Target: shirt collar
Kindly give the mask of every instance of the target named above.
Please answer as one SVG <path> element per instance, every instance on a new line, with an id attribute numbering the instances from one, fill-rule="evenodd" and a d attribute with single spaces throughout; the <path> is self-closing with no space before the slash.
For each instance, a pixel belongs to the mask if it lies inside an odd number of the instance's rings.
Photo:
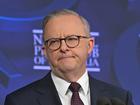
<path id="1" fill-rule="evenodd" d="M 89 88 L 89 78 L 87 70 L 86 71 L 82 76 L 77 82 L 81 85 L 81 89 L 82 89 L 84 94 L 87 95 L 90 89 Z"/>
<path id="2" fill-rule="evenodd" d="M 62 96 L 66 95 L 66 93 L 70 84 L 70 83 L 63 79 L 62 79 L 54 74 L 55 73 L 51 72 L 52 79 L 59 94 L 64 95 Z"/>
<path id="3" fill-rule="evenodd" d="M 62 79 L 54 74 L 55 73 L 51 72 L 52 79 L 54 82 L 56 88 L 59 93 L 59 94 L 64 95 L 66 95 L 67 94 L 70 83 L 63 79 Z M 89 78 L 87 70 L 86 71 L 80 78 L 77 82 L 78 83 L 81 85 L 81 89 L 84 94 L 87 95 L 89 91 Z"/>

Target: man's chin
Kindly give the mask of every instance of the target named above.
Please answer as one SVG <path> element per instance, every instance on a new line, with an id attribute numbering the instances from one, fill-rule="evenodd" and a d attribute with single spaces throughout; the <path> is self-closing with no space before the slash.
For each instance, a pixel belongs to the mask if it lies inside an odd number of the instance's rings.
<path id="1" fill-rule="evenodd" d="M 76 69 L 76 67 L 69 64 L 70 65 L 64 65 L 59 68 L 64 72 L 67 72 L 72 71 Z"/>

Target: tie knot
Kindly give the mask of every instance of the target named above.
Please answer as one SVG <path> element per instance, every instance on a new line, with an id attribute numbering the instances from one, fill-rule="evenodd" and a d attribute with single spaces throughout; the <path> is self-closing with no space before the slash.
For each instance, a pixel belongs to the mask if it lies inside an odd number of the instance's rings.
<path id="1" fill-rule="evenodd" d="M 76 82 L 72 82 L 69 87 L 69 89 L 73 92 L 78 92 L 80 88 L 81 87 L 79 83 Z"/>

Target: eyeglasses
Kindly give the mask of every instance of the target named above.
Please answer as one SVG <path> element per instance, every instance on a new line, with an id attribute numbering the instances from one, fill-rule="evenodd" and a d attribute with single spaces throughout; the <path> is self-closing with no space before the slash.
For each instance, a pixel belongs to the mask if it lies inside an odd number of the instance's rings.
<path id="1" fill-rule="evenodd" d="M 64 38 L 51 38 L 47 40 L 44 42 L 45 46 L 46 46 L 51 50 L 57 50 L 61 47 L 62 41 L 63 40 L 64 40 L 67 46 L 67 47 L 72 48 L 74 48 L 79 45 L 80 39 L 83 38 L 91 38 L 86 36 L 70 35 L 72 36 L 68 36 Z"/>

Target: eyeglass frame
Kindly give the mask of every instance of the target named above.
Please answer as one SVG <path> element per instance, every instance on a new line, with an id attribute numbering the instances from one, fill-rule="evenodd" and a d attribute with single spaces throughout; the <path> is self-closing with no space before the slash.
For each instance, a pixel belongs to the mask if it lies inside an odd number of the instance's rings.
<path id="1" fill-rule="evenodd" d="M 64 40 L 67 47 L 70 48 L 74 48 L 78 46 L 80 42 L 81 37 L 82 38 L 84 38 L 88 39 L 92 37 L 88 36 L 90 37 L 86 36 L 75 35 L 72 35 L 68 36 L 64 38 L 51 38 L 44 41 L 44 45 L 48 47 L 49 49 L 54 51 L 60 49 L 60 48 L 62 45 L 62 40 Z M 55 49 L 51 49 L 48 44 L 49 41 L 51 40 L 54 39 L 59 40 L 60 45 L 59 46 L 59 47 Z M 78 41 L 77 39 L 78 42 L 77 45 L 73 46 L 74 47 L 69 46 L 66 40 L 71 37 L 73 37 L 73 36 L 77 37 Z"/>

